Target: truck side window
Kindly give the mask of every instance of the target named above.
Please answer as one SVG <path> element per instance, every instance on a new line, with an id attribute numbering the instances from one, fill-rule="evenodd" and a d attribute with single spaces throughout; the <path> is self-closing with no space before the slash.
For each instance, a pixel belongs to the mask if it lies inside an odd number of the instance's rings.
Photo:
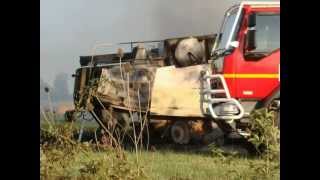
<path id="1" fill-rule="evenodd" d="M 254 50 L 250 51 L 245 51 L 245 59 L 248 60 L 258 60 L 262 58 L 267 56 L 280 48 L 280 14 L 261 14 L 257 13 L 256 20 L 256 47 Z"/>

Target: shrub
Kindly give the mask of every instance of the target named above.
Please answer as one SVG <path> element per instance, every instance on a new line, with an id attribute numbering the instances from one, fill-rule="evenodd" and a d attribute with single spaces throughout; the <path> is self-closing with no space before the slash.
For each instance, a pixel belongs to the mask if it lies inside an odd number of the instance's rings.
<path id="1" fill-rule="evenodd" d="M 249 141 L 254 145 L 259 155 L 264 156 L 264 157 L 269 159 L 270 160 L 274 160 L 280 157 L 280 132 L 275 123 L 274 112 L 270 111 L 266 109 L 260 109 L 255 111 L 254 111 L 251 116 L 251 122 L 250 126 L 251 136 L 249 137 Z"/>

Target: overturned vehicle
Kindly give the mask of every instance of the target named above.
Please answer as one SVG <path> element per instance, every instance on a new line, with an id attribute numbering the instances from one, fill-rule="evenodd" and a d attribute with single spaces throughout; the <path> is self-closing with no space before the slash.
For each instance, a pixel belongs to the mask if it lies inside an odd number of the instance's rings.
<path id="1" fill-rule="evenodd" d="M 218 34 L 199 36 L 175 38 L 156 41 L 119 43 L 112 54 L 80 56 L 80 67 L 73 76 L 75 77 L 74 95 L 75 111 L 89 111 L 102 128 L 106 131 L 112 132 L 116 129 L 124 131 L 137 128 L 141 130 L 147 129 L 150 135 L 169 138 L 177 144 L 187 144 L 191 142 L 211 143 L 216 142 L 223 143 L 225 138 L 244 138 L 251 134 L 247 130 L 250 123 L 249 115 L 253 110 L 263 107 L 273 109 L 276 113 L 276 121 L 279 126 L 280 118 L 280 85 L 279 74 L 280 52 L 279 21 L 280 13 L 278 3 L 271 2 L 266 4 L 258 3 L 243 3 L 233 6 L 227 11 L 220 30 Z M 66 113 L 68 118 L 72 117 L 73 110 Z M 259 29 L 259 33 L 251 32 L 250 29 Z"/>

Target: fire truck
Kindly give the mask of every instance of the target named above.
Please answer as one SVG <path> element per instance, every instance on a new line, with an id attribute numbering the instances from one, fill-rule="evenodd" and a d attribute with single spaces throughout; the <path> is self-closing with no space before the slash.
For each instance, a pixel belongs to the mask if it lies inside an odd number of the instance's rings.
<path id="1" fill-rule="evenodd" d="M 226 10 L 219 32 L 215 34 L 174 38 L 157 41 L 131 42 L 113 45 L 115 53 L 85 56 L 80 56 L 80 66 L 75 72 L 74 101 L 77 111 L 88 110 L 103 128 L 125 127 L 138 125 L 145 117 L 150 133 L 169 138 L 177 144 L 187 144 L 191 142 L 201 142 L 206 143 L 228 138 L 244 138 L 249 135 L 246 129 L 250 123 L 250 115 L 252 111 L 261 108 L 268 108 L 276 112 L 276 121 L 280 128 L 280 2 L 249 2 L 245 1 L 237 4 Z M 66 113 L 67 117 L 71 117 L 74 111 Z M 106 47 L 105 43 L 93 48 Z"/>

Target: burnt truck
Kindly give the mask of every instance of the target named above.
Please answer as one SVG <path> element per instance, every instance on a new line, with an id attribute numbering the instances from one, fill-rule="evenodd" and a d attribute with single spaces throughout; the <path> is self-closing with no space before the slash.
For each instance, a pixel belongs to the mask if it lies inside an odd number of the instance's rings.
<path id="1" fill-rule="evenodd" d="M 246 130 L 250 123 L 250 114 L 253 110 L 263 107 L 272 108 L 276 113 L 276 121 L 280 127 L 280 80 L 279 76 L 280 64 L 280 2 L 243 2 L 230 7 L 226 12 L 219 33 L 209 35 L 173 38 L 157 41 L 119 43 L 113 53 L 98 55 L 80 56 L 80 66 L 73 75 L 75 79 L 74 90 L 74 100 L 76 111 L 89 111 L 101 126 L 106 129 L 113 128 L 117 126 L 124 128 L 135 126 L 145 119 L 150 132 L 156 132 L 163 136 L 170 137 L 176 144 L 187 144 L 192 141 L 208 143 L 226 138 L 239 138 L 251 135 Z M 67 112 L 69 118 L 73 112 Z"/>

